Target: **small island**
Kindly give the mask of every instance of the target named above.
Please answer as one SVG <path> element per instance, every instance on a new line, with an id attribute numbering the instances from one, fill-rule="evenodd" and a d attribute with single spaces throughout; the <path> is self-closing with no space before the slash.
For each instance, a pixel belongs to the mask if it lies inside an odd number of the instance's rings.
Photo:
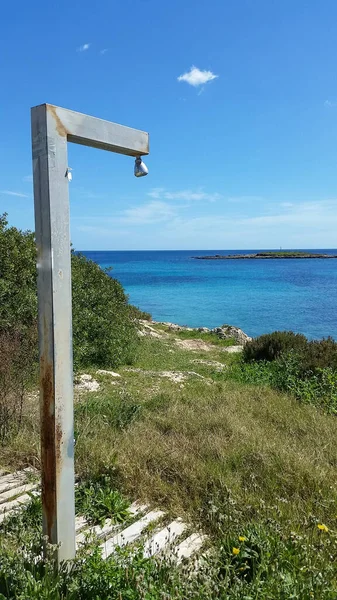
<path id="1" fill-rule="evenodd" d="M 337 258 L 337 255 L 304 252 L 300 251 L 269 251 L 267 252 L 260 252 L 252 254 L 221 255 L 215 254 L 217 255 L 194 256 L 190 258 L 200 260 L 220 260 L 255 259 L 326 259 Z"/>

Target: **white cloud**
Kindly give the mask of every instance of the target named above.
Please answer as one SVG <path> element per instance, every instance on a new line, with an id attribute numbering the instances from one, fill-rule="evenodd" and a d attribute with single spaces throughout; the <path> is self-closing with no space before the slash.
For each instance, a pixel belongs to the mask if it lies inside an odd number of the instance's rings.
<path id="1" fill-rule="evenodd" d="M 143 248 L 152 249 L 225 249 L 280 248 L 336 248 L 337 212 L 337 198 L 319 201 L 273 203 L 264 199 L 250 207 L 250 215 L 240 208 L 234 214 L 230 212 L 230 204 L 216 212 L 205 211 L 205 214 L 197 213 L 191 207 L 187 212 L 184 203 L 172 205 L 157 198 L 150 202 L 105 216 L 79 217 L 78 229 L 88 234 L 97 235 L 98 243 L 100 234 L 110 238 L 113 245 L 114 231 L 123 231 L 125 235 L 118 238 L 118 248 L 139 249 Z"/>
<path id="2" fill-rule="evenodd" d="M 118 236 L 121 237 L 130 235 L 130 231 L 121 229 L 122 228 L 114 229 L 111 227 L 96 226 L 88 225 L 79 225 L 75 228 L 79 231 L 82 231 L 90 235 L 108 236 L 114 239 Z"/>
<path id="3" fill-rule="evenodd" d="M 218 193 L 207 193 L 201 190 L 182 190 L 174 192 L 170 192 L 163 188 L 155 188 L 147 194 L 151 197 L 156 199 L 173 200 L 183 200 L 187 202 L 192 201 L 208 201 L 213 202 L 222 198 L 222 196 Z"/>
<path id="4" fill-rule="evenodd" d="M 5 195 L 6 195 L 23 198 L 29 198 L 30 196 L 26 194 L 13 191 L 7 190 L 2 190 L 1 189 L 0 194 Z"/>
<path id="5" fill-rule="evenodd" d="M 337 199 L 320 201 L 296 203 L 281 212 L 276 209 L 270 214 L 262 214 L 254 216 L 226 215 L 221 214 L 217 215 L 177 218 L 167 224 L 161 231 L 161 243 L 164 248 L 166 242 L 177 248 L 193 248 L 197 246 L 201 248 L 269 248 L 282 247 L 295 248 L 336 247 L 337 213 Z M 265 206 L 264 211 L 271 207 Z M 173 240 L 176 245 L 172 245 Z"/>
<path id="6" fill-rule="evenodd" d="M 122 223 L 136 225 L 157 223 L 168 220 L 174 216 L 175 212 L 169 204 L 155 200 L 148 203 L 123 211 L 119 220 Z"/>
<path id="7" fill-rule="evenodd" d="M 337 102 L 335 101 L 326 100 L 324 103 L 324 107 L 325 106 L 330 108 L 335 107 L 337 106 Z"/>
<path id="8" fill-rule="evenodd" d="M 77 48 L 77 52 L 82 52 L 86 51 L 90 48 L 91 44 L 92 43 L 86 43 Z"/>
<path id="9" fill-rule="evenodd" d="M 195 87 L 205 84 L 213 80 L 219 76 L 210 71 L 205 70 L 203 71 L 194 66 L 192 66 L 189 72 L 187 72 L 177 78 L 179 82 L 183 81 Z"/>
<path id="10" fill-rule="evenodd" d="M 108 48 L 103 48 L 105 49 L 100 50 L 100 54 L 103 55 L 107 52 L 108 52 Z"/>
<path id="11" fill-rule="evenodd" d="M 249 195 L 245 196 L 231 196 L 226 199 L 230 203 L 248 203 L 256 205 L 257 204 L 261 205 L 261 204 L 265 202 L 265 199 L 260 196 Z"/>
<path id="12" fill-rule="evenodd" d="M 163 192 L 165 192 L 165 188 L 157 187 L 159 188 L 153 188 L 147 195 L 153 198 L 158 199 L 160 198 Z"/>
<path id="13" fill-rule="evenodd" d="M 291 208 L 295 205 L 293 203 L 289 202 L 283 202 L 279 205 L 283 208 Z"/>
<path id="14" fill-rule="evenodd" d="M 23 177 L 23 182 L 28 183 L 32 183 L 33 181 L 33 177 L 32 175 L 28 175 Z"/>
<path id="15" fill-rule="evenodd" d="M 177 212 L 170 204 L 158 200 L 154 200 L 143 204 L 131 207 L 124 210 L 106 215 L 105 217 L 101 215 L 76 217 L 81 221 L 85 221 L 90 220 L 91 224 L 94 222 L 94 227 L 99 226 L 107 227 L 111 222 L 111 225 L 135 225 L 154 224 L 160 222 L 167 221 L 176 216 Z M 83 224 L 82 230 L 84 226 L 89 231 L 89 226 Z"/>

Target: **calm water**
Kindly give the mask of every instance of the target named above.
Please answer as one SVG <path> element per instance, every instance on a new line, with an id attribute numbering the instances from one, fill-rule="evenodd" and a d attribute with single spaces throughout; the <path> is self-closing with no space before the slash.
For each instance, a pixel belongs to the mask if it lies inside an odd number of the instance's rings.
<path id="1" fill-rule="evenodd" d="M 229 251 L 225 250 L 205 251 L 188 251 L 92 251 L 83 253 L 102 267 L 113 266 L 113 274 L 123 285 L 132 303 L 151 313 L 155 320 L 169 321 L 194 327 L 201 326 L 213 327 L 226 323 L 241 327 L 244 331 L 253 336 L 279 329 L 289 329 L 306 334 L 310 339 L 331 335 L 337 340 L 337 259 L 320 260 L 302 259 L 236 261 L 200 261 L 191 259 L 192 255 L 246 253 L 255 251 Z M 314 250 L 330 254 L 337 254 L 337 250 Z"/>

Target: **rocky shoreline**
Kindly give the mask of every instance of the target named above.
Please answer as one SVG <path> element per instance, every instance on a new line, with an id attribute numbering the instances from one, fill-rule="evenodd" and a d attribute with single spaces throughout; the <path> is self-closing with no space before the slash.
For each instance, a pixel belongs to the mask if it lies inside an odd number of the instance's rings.
<path id="1" fill-rule="evenodd" d="M 173 348 L 168 351 L 173 352 L 175 347 L 192 352 L 211 352 L 215 347 L 222 351 L 230 354 L 242 352 L 246 343 L 253 339 L 236 326 L 224 325 L 212 329 L 205 327 L 193 328 L 169 322 L 161 322 L 150 320 L 138 319 L 138 333 L 140 337 L 148 337 L 166 341 L 171 340 Z M 198 378 L 208 381 L 207 377 L 190 370 L 184 372 L 168 370 L 161 371 L 153 370 L 146 370 L 136 367 L 125 367 L 123 372 L 141 373 L 150 377 L 165 378 L 184 387 L 185 380 L 191 377 Z M 97 392 L 102 385 L 92 374 L 82 373 L 75 378 L 75 392 L 79 395 L 84 392 Z M 110 381 L 110 385 L 118 385 L 122 380 L 122 374 L 110 370 L 100 369 L 96 371 L 96 375 L 107 377 Z M 235 341 L 235 345 L 230 345 L 223 347 L 214 346 L 209 340 L 204 341 L 201 334 L 211 334 L 223 340 L 230 339 Z M 191 360 L 191 364 L 203 364 L 211 367 L 217 371 L 223 371 L 227 365 L 218 361 L 197 358 Z M 183 331 L 200 333 L 200 338 L 186 339 L 179 339 L 173 335 Z"/>
<path id="2" fill-rule="evenodd" d="M 211 329 L 206 327 L 192 328 L 187 326 L 183 326 L 173 323 L 167 322 L 147 321 L 141 320 L 140 323 L 144 326 L 150 327 L 152 323 L 154 325 L 159 325 L 165 327 L 169 331 L 173 332 L 186 331 L 194 331 L 202 333 L 208 333 L 216 335 L 219 339 L 228 339 L 232 338 L 235 339 L 238 345 L 244 345 L 253 339 L 246 334 L 246 333 L 239 328 L 234 326 L 228 325 L 224 325 Z"/>

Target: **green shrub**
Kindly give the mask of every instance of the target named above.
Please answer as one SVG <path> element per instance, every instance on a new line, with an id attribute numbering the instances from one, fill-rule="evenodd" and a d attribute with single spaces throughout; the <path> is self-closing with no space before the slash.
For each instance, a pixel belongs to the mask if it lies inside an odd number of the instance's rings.
<path id="1" fill-rule="evenodd" d="M 97 479 L 81 482 L 75 491 L 76 509 L 77 514 L 84 515 L 89 522 L 102 525 L 106 519 L 110 519 L 115 523 L 123 523 L 128 519 L 129 515 L 128 507 L 130 503 L 122 496 L 118 490 L 114 489 L 114 483 L 111 476 L 102 474 Z"/>
<path id="2" fill-rule="evenodd" d="M 272 333 L 263 335 L 256 338 L 246 344 L 243 351 L 243 358 L 245 362 L 250 362 L 254 360 L 261 361 L 272 361 L 278 358 L 282 354 L 288 353 L 293 350 L 297 352 L 303 351 L 307 344 L 307 339 L 304 335 L 295 333 L 291 331 L 276 331 Z"/>
<path id="3" fill-rule="evenodd" d="M 304 335 L 295 333 L 291 331 L 277 331 L 272 333 L 260 336 L 247 343 L 243 351 L 243 358 L 245 362 L 260 361 L 273 361 L 292 352 L 298 355 L 302 372 L 311 372 L 317 369 L 329 368 L 337 369 L 337 344 L 331 336 L 325 339 L 308 341 Z"/>
<path id="4" fill-rule="evenodd" d="M 305 356 L 299 356 L 294 353 L 291 353 L 280 358 L 273 363 L 268 363 L 272 368 L 272 373 L 270 381 L 271 386 L 281 391 L 286 391 L 296 397 L 299 401 L 319 406 L 328 412 L 337 414 L 337 371 L 329 367 L 321 368 L 316 366 L 309 370 L 305 365 Z M 264 363 L 256 363 L 256 365 L 260 365 Z"/>
<path id="5" fill-rule="evenodd" d="M 138 343 L 137 329 L 134 320 L 137 310 L 131 307 L 120 283 L 103 270 L 94 262 L 72 252 L 71 260 L 72 268 L 73 320 L 74 362 L 75 368 L 82 366 L 117 366 L 123 363 L 130 363 L 134 358 Z M 33 326 L 37 319 L 36 266 L 36 251 L 33 233 L 20 231 L 14 227 L 9 227 L 5 214 L 0 219 L 0 331 L 24 331 Z"/>
<path id="6" fill-rule="evenodd" d="M 337 371 L 337 344 L 330 336 L 326 339 L 309 341 L 301 354 L 300 353 L 301 361 L 301 365 L 303 373 L 313 371 L 317 369 L 331 368 Z"/>
<path id="7" fill-rule="evenodd" d="M 324 408 L 328 412 L 337 414 L 337 343 L 330 337 L 326 339 L 308 341 L 303 335 L 290 332 L 276 332 L 260 336 L 246 345 L 243 351 L 242 360 L 234 365 L 228 375 L 232 378 L 243 383 L 249 383 L 267 385 L 279 390 L 289 392 L 302 402 L 310 403 Z"/>
<path id="8" fill-rule="evenodd" d="M 13 329 L 17 330 L 31 326 L 36 319 L 37 311 L 36 278 L 36 251 L 33 233 L 21 231 L 13 227 L 8 227 L 6 215 L 1 215 L 0 220 L 0 330 Z"/>
<path id="9" fill-rule="evenodd" d="M 75 366 L 115 366 L 131 363 L 134 358 L 138 344 L 137 328 L 130 317 L 128 301 L 121 284 L 116 280 L 112 278 L 95 263 L 78 254 L 72 253 L 72 278 L 73 312 L 74 358 Z"/>
<path id="10" fill-rule="evenodd" d="M 242 360 L 235 361 L 231 366 L 222 376 L 244 384 L 268 386 L 280 391 L 289 393 L 301 402 L 315 405 L 322 408 L 327 412 L 337 415 L 337 371 L 330 367 L 318 368 L 311 370 L 304 368 L 304 356 L 291 352 L 273 361 L 254 361 L 246 363 Z"/>
<path id="11" fill-rule="evenodd" d="M 263 361 L 247 363 L 241 360 L 233 361 L 230 368 L 223 373 L 222 376 L 236 381 L 243 384 L 266 385 L 272 386 L 275 379 L 275 362 Z"/>

